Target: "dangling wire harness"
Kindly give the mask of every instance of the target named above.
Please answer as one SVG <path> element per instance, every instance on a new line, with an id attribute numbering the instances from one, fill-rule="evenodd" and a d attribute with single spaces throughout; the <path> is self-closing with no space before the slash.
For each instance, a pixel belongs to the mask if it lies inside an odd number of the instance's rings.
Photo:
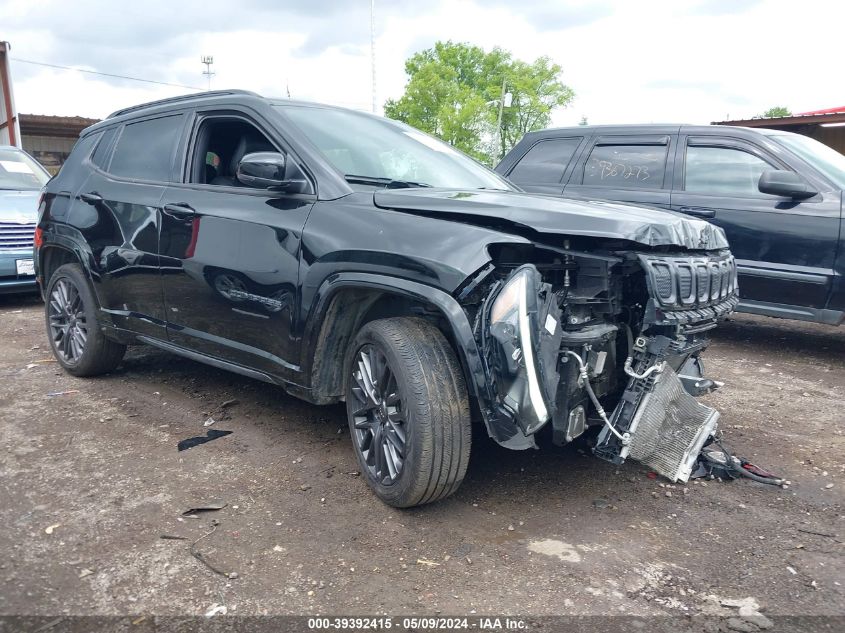
<path id="1" fill-rule="evenodd" d="M 699 457 L 700 466 L 694 475 L 698 477 L 708 475 L 712 478 L 719 476 L 724 479 L 734 479 L 738 477 L 745 477 L 764 484 L 779 486 L 786 486 L 790 484 L 787 480 L 776 475 L 732 454 L 722 443 L 721 435 L 713 437 L 711 443 L 719 447 L 720 451 L 705 446 Z"/>

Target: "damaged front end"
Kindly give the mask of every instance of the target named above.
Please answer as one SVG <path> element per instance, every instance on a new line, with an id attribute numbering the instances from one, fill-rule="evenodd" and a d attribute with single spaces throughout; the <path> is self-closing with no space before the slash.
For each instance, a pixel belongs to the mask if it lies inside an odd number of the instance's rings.
<path id="1" fill-rule="evenodd" d="M 686 481 L 702 447 L 717 428 L 719 413 L 695 400 L 719 385 L 704 377 L 700 355 L 709 343 L 706 333 L 738 303 L 734 258 L 725 250 L 694 254 L 660 254 L 572 248 L 567 240 L 562 248 L 547 246 L 503 246 L 492 253 L 494 263 L 464 293 L 479 296 L 476 317 L 476 334 L 488 379 L 491 405 L 484 412 L 491 436 L 504 446 L 517 449 L 536 447 L 536 436 L 545 435 L 560 446 L 584 434 L 590 426 L 601 426 L 592 451 L 598 456 L 617 464 L 633 458 L 674 481 Z"/>

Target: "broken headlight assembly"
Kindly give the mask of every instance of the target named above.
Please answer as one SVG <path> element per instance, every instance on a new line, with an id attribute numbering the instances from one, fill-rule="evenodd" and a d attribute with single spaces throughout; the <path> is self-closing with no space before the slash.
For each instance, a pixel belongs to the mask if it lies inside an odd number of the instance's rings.
<path id="1" fill-rule="evenodd" d="M 543 283 L 535 266 L 529 264 L 516 268 L 493 297 L 487 320 L 491 353 L 489 357 L 496 376 L 497 399 L 504 413 L 517 421 L 525 435 L 533 434 L 549 420 L 553 412 L 554 402 L 548 395 L 553 393 L 559 377 L 555 369 L 561 333 L 559 309 L 550 285 Z"/>

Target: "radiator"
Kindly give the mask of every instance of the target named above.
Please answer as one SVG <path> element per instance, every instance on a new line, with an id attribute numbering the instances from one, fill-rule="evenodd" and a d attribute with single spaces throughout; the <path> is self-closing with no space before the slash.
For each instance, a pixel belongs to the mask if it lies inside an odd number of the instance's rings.
<path id="1" fill-rule="evenodd" d="M 686 392 L 675 372 L 668 365 L 656 379 L 653 389 L 645 395 L 628 431 L 631 436 L 630 444 L 621 451 L 620 456 L 637 460 L 670 480 L 687 482 L 697 458 L 707 438 L 715 432 L 720 415 L 715 409 L 702 404 Z"/>

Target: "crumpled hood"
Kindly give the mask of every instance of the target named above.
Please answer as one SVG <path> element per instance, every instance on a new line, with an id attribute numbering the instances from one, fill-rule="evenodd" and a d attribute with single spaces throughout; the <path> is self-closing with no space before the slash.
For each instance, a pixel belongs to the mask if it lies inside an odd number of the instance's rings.
<path id="1" fill-rule="evenodd" d="M 6 190 L 0 189 L 0 222 L 8 223 L 33 224 L 37 221 L 37 210 L 40 191 L 28 191 Z"/>
<path id="2" fill-rule="evenodd" d="M 483 224 L 485 218 L 495 218 L 527 227 L 542 233 L 628 240 L 650 246 L 676 246 L 697 250 L 709 250 L 727 248 L 728 244 L 722 229 L 707 222 L 672 212 L 648 207 L 608 202 L 571 200 L 550 196 L 507 191 L 426 189 L 411 189 L 379 190 L 374 193 L 374 202 L 378 207 L 422 214 L 454 214 L 477 217 L 479 224 Z"/>

